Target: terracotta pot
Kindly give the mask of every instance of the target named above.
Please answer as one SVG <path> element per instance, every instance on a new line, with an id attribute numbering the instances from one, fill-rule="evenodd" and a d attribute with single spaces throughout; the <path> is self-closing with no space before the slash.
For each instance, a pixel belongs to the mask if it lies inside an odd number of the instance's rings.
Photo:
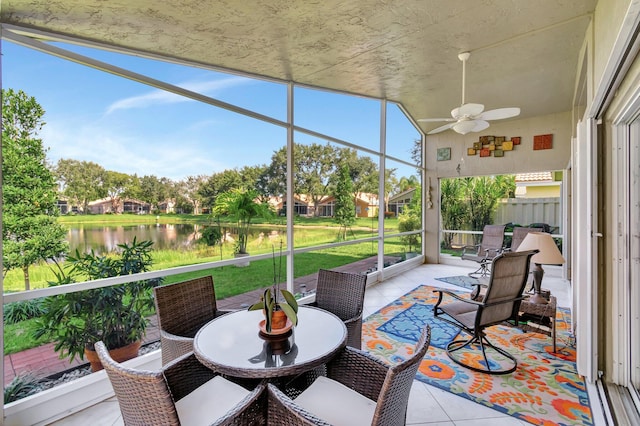
<path id="1" fill-rule="evenodd" d="M 272 313 L 272 316 L 271 329 L 274 330 L 285 328 L 287 320 L 287 317 L 284 311 L 280 310 L 277 310 Z"/>
<path id="2" fill-rule="evenodd" d="M 136 341 L 126 346 L 110 350 L 109 353 L 113 360 L 120 363 L 128 360 L 137 357 L 141 345 L 141 341 Z M 85 348 L 84 352 L 85 358 L 90 362 L 92 373 L 104 369 L 97 355 L 96 351 Z"/>

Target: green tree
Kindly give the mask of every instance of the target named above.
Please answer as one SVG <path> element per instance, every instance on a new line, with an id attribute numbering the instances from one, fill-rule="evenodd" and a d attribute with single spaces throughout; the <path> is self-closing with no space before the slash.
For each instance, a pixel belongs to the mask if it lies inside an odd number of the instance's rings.
<path id="1" fill-rule="evenodd" d="M 337 164 L 338 154 L 336 148 L 329 144 L 323 145 L 314 143 L 309 145 L 300 144 L 296 144 L 295 148 L 294 193 L 305 194 L 309 196 L 314 206 L 314 215 L 318 216 L 319 212 L 318 206 L 330 191 L 331 177 L 337 169 Z"/>
<path id="2" fill-rule="evenodd" d="M 234 189 L 228 192 L 223 193 L 218 196 L 213 210 L 214 214 L 221 216 L 227 216 L 236 221 L 238 232 L 238 239 L 235 250 L 236 254 L 246 254 L 248 233 L 250 225 L 252 219 L 258 217 L 268 217 L 273 214 L 268 204 L 257 202 L 258 195 L 255 190 Z"/>
<path id="3" fill-rule="evenodd" d="M 340 164 L 347 164 L 349 167 L 349 174 L 353 184 L 354 197 L 364 193 L 378 193 L 378 181 L 379 173 L 378 166 L 369 156 L 358 156 L 356 150 L 348 148 L 343 148 L 339 150 Z"/>
<path id="4" fill-rule="evenodd" d="M 406 232 L 415 231 L 421 229 L 422 222 L 421 217 L 421 190 L 420 186 L 417 186 L 408 205 L 404 206 L 402 213 L 398 217 L 398 228 L 399 232 Z M 419 234 L 402 235 L 401 239 L 408 247 L 407 252 L 412 253 L 416 247 L 417 248 L 420 242 L 420 238 Z"/>
<path id="5" fill-rule="evenodd" d="M 441 185 L 441 213 L 443 220 L 442 226 L 446 229 L 452 230 L 459 229 L 466 229 L 481 231 L 485 225 L 493 223 L 493 218 L 499 199 L 512 196 L 515 191 L 515 178 L 511 174 L 501 176 L 489 176 L 443 179 Z M 452 237 L 448 236 L 443 242 L 444 247 L 450 247 Z"/>
<path id="6" fill-rule="evenodd" d="M 123 173 L 112 171 L 107 171 L 105 175 L 104 186 L 107 196 L 111 203 L 111 211 L 114 213 L 118 213 L 121 199 L 127 196 L 131 186 L 132 178 L 130 175 Z"/>
<path id="7" fill-rule="evenodd" d="M 485 225 L 493 223 L 493 216 L 497 207 L 498 200 L 509 194 L 509 186 L 505 184 L 505 180 L 501 178 L 499 179 L 493 176 L 481 176 L 479 177 L 463 178 L 462 183 L 465 195 L 464 197 L 469 209 L 468 211 L 469 217 L 468 219 L 472 230 L 481 231 Z"/>
<path id="8" fill-rule="evenodd" d="M 66 230 L 56 222 L 57 208 L 57 195 L 54 175 L 48 168 L 46 162 L 46 152 L 41 139 L 37 138 L 38 133 L 44 124 L 42 118 L 45 112 L 35 99 L 20 91 L 2 90 L 2 116 L 3 122 L 2 139 L 3 217 L 2 237 L 3 241 L 3 268 L 5 272 L 18 267 L 23 271 L 26 290 L 30 290 L 29 267 L 40 261 L 55 260 L 66 255 L 69 250 L 65 240 Z"/>
<path id="9" fill-rule="evenodd" d="M 346 240 L 347 231 L 355 222 L 355 213 L 356 215 L 353 191 L 353 184 L 351 179 L 349 166 L 344 164 L 340 167 L 335 189 L 335 205 L 334 216 L 335 220 L 340 226 L 338 237 L 339 240 Z"/>
<path id="10" fill-rule="evenodd" d="M 454 230 L 463 229 L 467 223 L 468 215 L 468 206 L 464 199 L 464 193 L 461 179 L 457 178 L 441 179 L 441 195 L 440 204 L 442 223 L 442 228 L 446 230 Z M 451 248 L 454 235 L 453 233 L 443 233 L 443 248 Z"/>
<path id="11" fill-rule="evenodd" d="M 207 179 L 202 179 L 197 189 L 197 193 L 202 201 L 203 206 L 212 208 L 216 203 L 216 199 L 220 194 L 237 189 L 243 188 L 243 181 L 239 172 L 234 169 L 227 169 L 223 171 L 212 175 Z"/>
<path id="12" fill-rule="evenodd" d="M 55 169 L 55 174 L 60 186 L 62 194 L 74 205 L 81 207 L 83 213 L 88 213 L 88 203 L 95 200 L 106 197 L 106 192 L 104 188 L 104 181 L 106 176 L 106 172 L 104 168 L 96 163 L 69 159 L 60 159 L 57 163 Z"/>
<path id="13" fill-rule="evenodd" d="M 139 196 L 142 200 L 151 204 L 157 208 L 159 204 L 167 200 L 171 191 L 172 183 L 168 178 L 159 178 L 154 175 L 145 175 L 139 179 Z"/>

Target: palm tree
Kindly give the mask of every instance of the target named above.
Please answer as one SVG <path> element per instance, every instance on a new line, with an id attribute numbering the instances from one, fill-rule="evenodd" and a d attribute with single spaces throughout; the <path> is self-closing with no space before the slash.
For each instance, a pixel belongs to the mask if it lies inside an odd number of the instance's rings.
<path id="1" fill-rule="evenodd" d="M 235 249 L 236 254 L 246 254 L 248 231 L 252 219 L 258 217 L 267 217 L 271 216 L 272 212 L 268 204 L 257 202 L 258 193 L 254 190 L 235 189 L 228 192 L 222 193 L 217 198 L 213 210 L 215 214 L 220 215 L 228 216 L 237 222 L 238 234 L 238 238 Z"/>

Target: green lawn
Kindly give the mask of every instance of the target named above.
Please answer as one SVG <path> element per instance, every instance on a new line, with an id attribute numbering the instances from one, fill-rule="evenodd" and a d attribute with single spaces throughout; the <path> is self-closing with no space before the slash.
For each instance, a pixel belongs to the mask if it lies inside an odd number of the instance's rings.
<path id="1" fill-rule="evenodd" d="M 251 262 L 250 266 L 242 268 L 227 266 L 166 277 L 163 283 L 167 284 L 207 275 L 213 275 L 217 297 L 221 299 L 265 287 L 273 283 L 274 269 L 272 258 Z M 375 255 L 377 251 L 377 243 L 365 242 L 295 255 L 295 278 L 316 272 L 320 268 L 331 268 L 351 263 Z M 219 247 L 201 246 L 195 250 L 184 251 L 166 250 L 153 252 L 153 270 L 158 270 L 219 260 L 220 256 Z M 35 341 L 32 336 L 35 326 L 35 320 L 29 320 L 5 326 L 5 354 L 10 354 L 43 344 L 46 340 Z M 310 246 L 336 241 L 337 228 L 335 223 L 325 219 L 311 220 L 306 219 L 304 224 L 296 233 L 301 239 L 297 246 Z M 55 278 L 49 265 L 38 265 L 29 269 L 32 282 L 37 283 L 32 288 L 45 287 L 48 280 L 52 282 Z M 10 271 L 4 279 L 5 291 L 22 291 L 24 287 L 21 271 Z M 401 254 L 405 246 L 397 239 L 387 239 L 385 243 L 385 253 L 390 254 Z M 360 221 L 353 228 L 353 236 L 364 237 L 372 235 L 370 229 L 366 230 L 364 225 L 372 223 L 369 219 Z M 145 215 L 97 215 L 82 218 L 93 219 L 108 220 L 112 218 L 125 219 L 145 219 Z M 271 252 L 273 247 L 266 245 L 262 247 L 253 247 L 250 253 L 255 254 Z M 392 228 L 397 225 L 397 221 L 387 219 L 384 226 Z M 227 247 L 222 254 L 222 258 L 229 258 L 232 254 L 231 249 Z M 305 232 L 304 228 L 314 228 L 314 232 Z M 282 276 L 284 281 L 285 267 L 283 259 Z M 81 216 L 71 216 L 75 219 Z"/>

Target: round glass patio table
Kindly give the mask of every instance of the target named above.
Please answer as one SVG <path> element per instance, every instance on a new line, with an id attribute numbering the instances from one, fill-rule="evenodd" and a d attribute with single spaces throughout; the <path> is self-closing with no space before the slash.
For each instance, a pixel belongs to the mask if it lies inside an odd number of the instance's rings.
<path id="1" fill-rule="evenodd" d="M 346 345 L 347 331 L 343 321 L 331 313 L 314 307 L 300 306 L 298 313 L 298 325 L 282 335 L 268 337 L 261 333 L 259 324 L 264 318 L 263 311 L 238 311 L 221 316 L 204 325 L 197 333 L 194 340 L 194 353 L 201 363 L 215 371 L 235 377 L 250 378 L 268 378 L 290 376 L 300 374 L 326 363 Z"/>

